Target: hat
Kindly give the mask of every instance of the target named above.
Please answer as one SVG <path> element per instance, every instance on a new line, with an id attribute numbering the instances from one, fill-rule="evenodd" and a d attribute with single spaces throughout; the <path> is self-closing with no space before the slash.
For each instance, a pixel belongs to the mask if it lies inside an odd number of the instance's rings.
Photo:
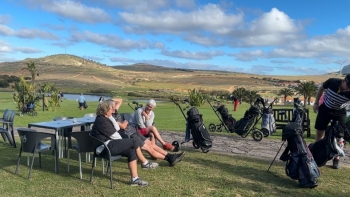
<path id="1" fill-rule="evenodd" d="M 345 80 L 349 86 L 350 84 L 350 74 L 348 74 L 345 76 Z"/>

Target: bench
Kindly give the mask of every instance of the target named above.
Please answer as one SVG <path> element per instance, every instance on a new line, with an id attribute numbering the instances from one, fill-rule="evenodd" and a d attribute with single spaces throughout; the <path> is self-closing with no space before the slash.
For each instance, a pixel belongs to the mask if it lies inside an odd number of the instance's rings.
<path id="1" fill-rule="evenodd" d="M 288 123 L 292 121 L 293 109 L 285 109 L 279 108 L 281 109 L 272 109 L 273 111 L 274 117 L 276 124 L 276 129 L 284 129 L 282 128 L 288 124 Z M 306 114 L 305 115 L 303 124 L 304 132 L 306 131 L 307 133 L 307 137 L 311 137 L 310 121 L 309 114 L 309 109 L 305 109 Z"/>

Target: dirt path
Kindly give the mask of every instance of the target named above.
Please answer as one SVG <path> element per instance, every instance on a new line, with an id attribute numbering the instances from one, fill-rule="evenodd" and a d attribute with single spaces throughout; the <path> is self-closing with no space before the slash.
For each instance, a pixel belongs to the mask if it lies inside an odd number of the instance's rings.
<path id="1" fill-rule="evenodd" d="M 211 138 L 213 139 L 213 146 L 210 151 L 223 153 L 233 155 L 247 156 L 251 157 L 260 158 L 272 161 L 282 144 L 282 140 L 264 139 L 259 142 L 254 141 L 250 135 L 245 138 L 235 135 L 231 136 L 223 136 L 219 135 L 211 134 Z M 184 141 L 185 133 L 172 132 L 168 132 L 162 131 L 161 134 L 164 140 L 171 142 L 176 140 L 181 142 Z M 350 148 L 345 146 L 344 151 L 346 155 L 340 159 L 341 163 L 339 164 L 342 166 L 350 167 Z M 183 144 L 182 147 L 190 148 L 195 149 L 192 145 L 192 141 Z M 280 152 L 276 158 L 276 162 L 283 162 L 279 161 L 279 157 L 283 151 L 286 145 L 286 142 L 282 148 Z M 327 164 L 327 166 L 333 165 L 331 159 Z M 198 151 L 201 152 L 200 148 Z"/>

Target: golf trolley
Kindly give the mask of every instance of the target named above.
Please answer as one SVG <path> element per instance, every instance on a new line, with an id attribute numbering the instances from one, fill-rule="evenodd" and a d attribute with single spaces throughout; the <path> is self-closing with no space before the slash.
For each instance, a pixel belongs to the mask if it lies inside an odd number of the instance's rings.
<path id="1" fill-rule="evenodd" d="M 133 101 L 132 100 L 132 104 L 135 106 L 132 106 L 129 102 L 128 105 L 133 111 L 135 111 L 139 108 L 143 107 L 143 105 L 138 103 L 139 102 Z"/>
<path id="2" fill-rule="evenodd" d="M 209 131 L 213 132 L 217 131 L 218 132 L 222 132 L 223 128 L 228 132 L 235 132 L 233 131 L 235 130 L 231 131 L 230 130 L 225 123 L 223 117 L 224 115 L 220 113 L 222 108 L 226 108 L 225 107 L 221 102 L 217 100 L 212 100 L 215 101 L 214 105 L 212 104 L 208 98 L 206 99 L 208 103 L 211 107 L 220 121 L 220 123 L 218 124 L 210 123 L 208 127 Z M 236 123 L 235 119 L 232 123 L 234 125 Z"/>
<path id="3" fill-rule="evenodd" d="M 176 151 L 180 150 L 182 144 L 183 144 L 191 140 L 192 140 L 192 144 L 195 149 L 201 149 L 203 153 L 207 153 L 212 146 L 212 140 L 211 140 L 207 130 L 206 129 L 203 122 L 202 117 L 197 108 L 189 105 L 189 101 L 186 99 L 182 101 L 183 104 L 187 104 L 186 105 L 183 109 L 177 101 L 174 101 L 174 103 L 180 110 L 182 114 L 186 121 L 186 134 L 185 141 L 181 142 L 177 141 L 172 142 L 172 144 L 175 148 Z M 190 138 L 190 135 L 192 135 L 192 138 Z M 186 111 L 187 117 L 185 114 Z"/>

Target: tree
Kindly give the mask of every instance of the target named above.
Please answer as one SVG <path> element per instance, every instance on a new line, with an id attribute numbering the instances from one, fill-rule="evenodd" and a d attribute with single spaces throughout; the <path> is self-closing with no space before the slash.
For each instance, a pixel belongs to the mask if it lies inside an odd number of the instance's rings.
<path id="1" fill-rule="evenodd" d="M 189 102 L 191 106 L 196 106 L 198 107 L 204 104 L 205 102 L 205 96 L 194 88 L 195 89 L 189 90 L 188 89 L 189 95 Z"/>
<path id="2" fill-rule="evenodd" d="M 28 62 L 26 63 L 27 67 L 21 69 L 24 70 L 28 70 L 30 73 L 32 78 L 32 82 L 35 82 L 36 76 L 39 75 L 39 74 L 34 62 L 32 61 L 30 62 Z"/>
<path id="3" fill-rule="evenodd" d="M 256 99 L 256 98 L 260 96 L 257 92 L 258 91 L 246 91 L 245 94 L 245 98 L 249 104 L 253 104 L 253 103 Z"/>
<path id="4" fill-rule="evenodd" d="M 295 88 L 298 93 L 302 95 L 303 95 L 304 99 L 304 107 L 306 107 L 306 103 L 308 100 L 308 105 L 310 105 L 310 101 L 311 97 L 315 96 L 316 93 L 318 89 L 315 83 L 316 82 L 310 81 L 312 82 L 303 82 L 298 85 L 299 86 Z"/>
<path id="5" fill-rule="evenodd" d="M 286 105 L 286 100 L 288 96 L 293 96 L 293 90 L 289 88 L 284 88 L 280 90 L 279 91 L 277 94 L 279 96 L 283 96 L 284 98 L 284 105 Z"/>
<path id="6" fill-rule="evenodd" d="M 241 105 L 246 92 L 246 89 L 242 87 L 240 87 L 238 88 L 232 92 L 233 95 L 239 99 Z"/>
<path id="7" fill-rule="evenodd" d="M 20 112 L 28 101 L 36 101 L 35 96 L 33 93 L 35 92 L 35 88 L 34 84 L 28 84 L 22 75 L 19 82 L 15 82 L 13 86 L 12 84 L 12 87 L 15 92 L 13 96 L 14 101 L 17 103 L 17 107 Z"/>

